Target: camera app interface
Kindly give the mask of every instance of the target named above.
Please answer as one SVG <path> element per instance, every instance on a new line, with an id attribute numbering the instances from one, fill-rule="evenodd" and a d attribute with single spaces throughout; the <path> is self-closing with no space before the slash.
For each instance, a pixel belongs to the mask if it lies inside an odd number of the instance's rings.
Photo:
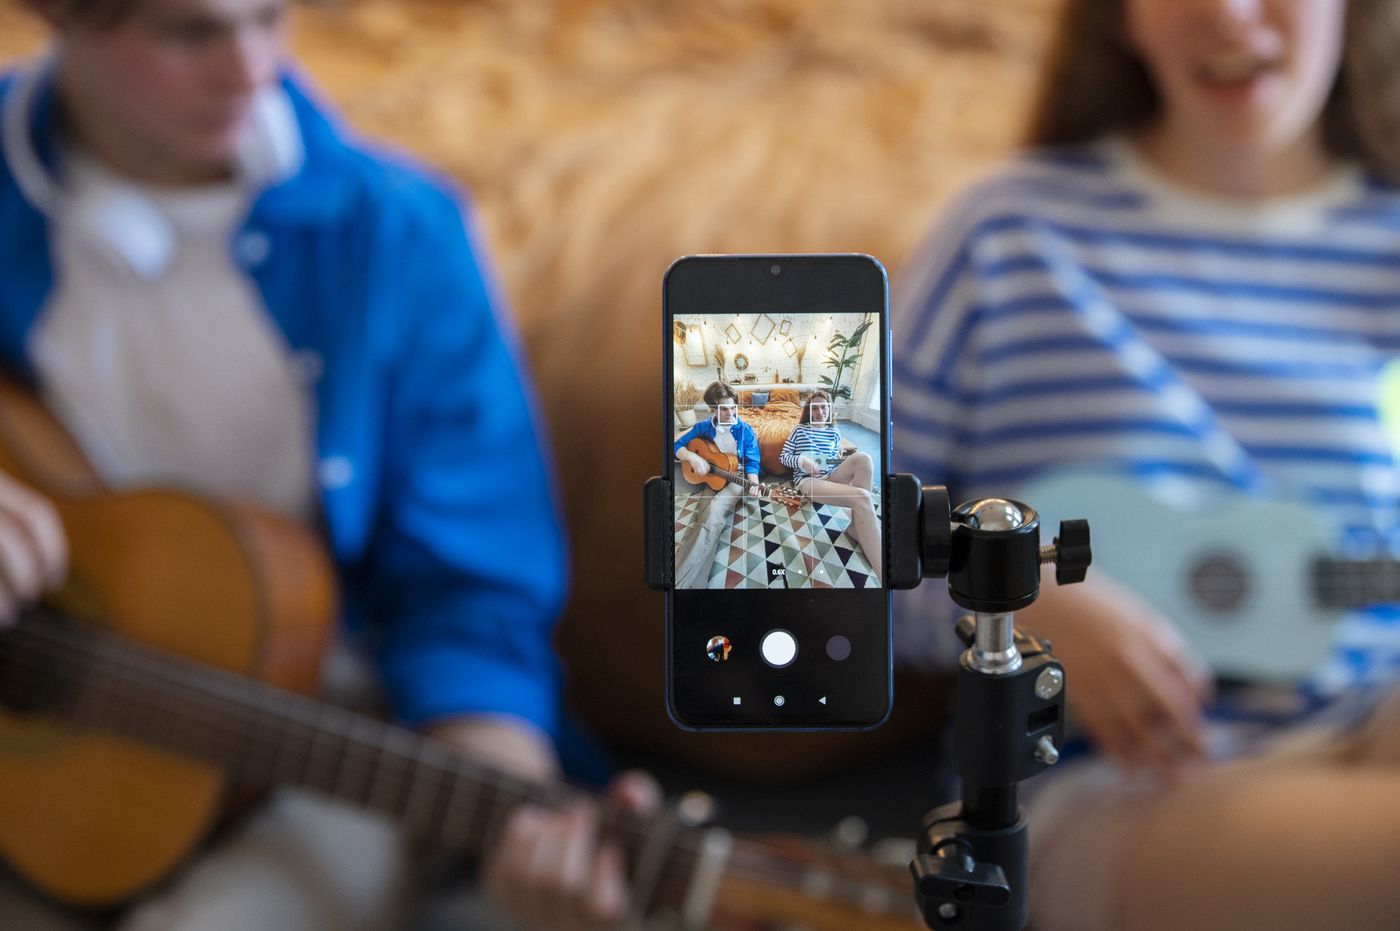
<path id="1" fill-rule="evenodd" d="M 693 314 L 674 317 L 673 484 L 675 491 L 675 584 L 677 589 L 879 588 L 883 582 L 880 481 L 886 469 L 881 445 L 881 349 L 877 314 L 791 314 Z"/>

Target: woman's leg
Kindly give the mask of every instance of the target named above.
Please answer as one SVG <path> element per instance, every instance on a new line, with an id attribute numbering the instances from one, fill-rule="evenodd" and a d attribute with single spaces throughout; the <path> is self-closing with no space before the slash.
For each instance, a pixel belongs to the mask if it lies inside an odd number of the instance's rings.
<path id="1" fill-rule="evenodd" d="M 868 490 L 873 489 L 874 462 L 870 455 L 863 452 L 856 452 L 843 461 L 821 480 L 844 484 Z"/>
<path id="2" fill-rule="evenodd" d="M 883 551 L 880 525 L 874 510 L 871 491 L 867 488 L 821 479 L 807 479 L 802 486 L 802 493 L 815 502 L 850 509 L 852 518 L 847 532 L 861 549 L 862 554 L 870 565 L 878 582 L 882 577 L 882 555 Z"/>
<path id="3" fill-rule="evenodd" d="M 1286 931 L 1322 927 L 1373 929 L 1400 927 L 1400 887 L 1391 880 L 1400 850 L 1400 696 L 1398 689 L 1355 732 L 1321 741 L 1304 735 L 1272 754 L 1199 770 L 1176 784 L 1164 786 L 1144 778 L 1104 782 L 1070 812 L 1041 823 L 1031 865 L 1032 926 L 1038 931 L 1156 931 L 1177 928 Z"/>
<path id="4" fill-rule="evenodd" d="M 1147 804 L 1127 842 L 1117 915 L 1121 931 L 1175 931 L 1180 928 L 1285 931 L 1330 927 L 1361 931 L 1400 928 L 1400 886 L 1393 877 L 1400 858 L 1400 774 L 1394 768 L 1285 765 L 1274 771 L 1232 771 L 1227 767 L 1207 778 L 1167 789 Z"/>

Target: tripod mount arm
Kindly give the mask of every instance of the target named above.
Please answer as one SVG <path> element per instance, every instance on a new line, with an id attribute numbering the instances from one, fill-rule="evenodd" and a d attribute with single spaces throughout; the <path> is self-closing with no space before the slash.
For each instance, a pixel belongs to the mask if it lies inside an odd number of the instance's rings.
<path id="1" fill-rule="evenodd" d="M 1086 521 L 1064 521 L 1053 543 L 1041 547 L 1039 517 L 1031 506 L 1008 499 L 985 497 L 951 509 L 946 488 L 921 485 L 913 475 L 890 475 L 886 486 L 890 520 L 888 564 L 893 588 L 912 588 L 926 578 L 947 578 L 952 601 L 972 612 L 958 623 L 957 633 L 967 647 L 959 663 L 954 730 L 954 764 L 962 783 L 962 799 L 926 814 L 917 857 L 911 864 L 919 906 L 930 929 L 979 931 L 1018 931 L 1028 923 L 1026 817 L 1017 799 L 1017 784 L 1057 763 L 1064 732 L 1064 669 L 1052 654 L 1048 642 L 1015 628 L 1013 613 L 1033 603 L 1039 593 L 1041 564 L 1055 563 L 1058 585 L 1082 581 L 1092 558 Z"/>

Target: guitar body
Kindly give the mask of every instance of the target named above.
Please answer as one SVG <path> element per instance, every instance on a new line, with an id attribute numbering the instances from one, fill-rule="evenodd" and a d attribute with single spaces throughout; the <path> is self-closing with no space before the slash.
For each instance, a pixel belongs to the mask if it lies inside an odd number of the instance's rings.
<path id="1" fill-rule="evenodd" d="M 1125 477 L 1099 474 L 1061 473 L 1038 479 L 1021 489 L 1016 497 L 1031 504 L 1041 516 L 1042 528 L 1056 527 L 1062 518 L 1087 518 L 1094 533 L 1094 568 L 1127 587 L 1172 621 L 1215 674 L 1256 681 L 1293 681 L 1310 671 L 1326 657 L 1340 613 L 1319 603 L 1312 586 L 1314 561 L 1328 555 L 1328 538 L 1313 511 L 1299 504 L 1258 501 L 1240 496 L 1211 497 L 1190 508 L 1172 506 Z"/>
<path id="2" fill-rule="evenodd" d="M 740 464 L 736 454 L 722 452 L 714 441 L 704 437 L 697 436 L 688 443 L 686 448 L 712 465 L 732 473 L 739 473 Z M 704 484 L 717 491 L 722 490 L 729 483 L 728 479 L 713 473 L 701 476 L 694 471 L 689 462 L 682 461 L 682 472 L 686 480 L 694 484 Z"/>
<path id="3" fill-rule="evenodd" d="M 337 601 L 332 567 L 316 542 L 295 522 L 245 506 L 216 504 L 159 490 L 114 495 L 105 489 L 60 426 L 25 391 L 5 382 L 0 385 L 0 468 L 55 501 L 71 545 L 70 575 L 63 589 L 49 600 L 55 608 L 144 644 L 304 693 L 316 687 L 321 656 Z M 162 879 L 201 841 L 220 812 L 227 784 L 215 767 L 42 718 L 0 712 L 0 856 L 38 889 L 63 900 L 92 907 L 118 904 Z"/>

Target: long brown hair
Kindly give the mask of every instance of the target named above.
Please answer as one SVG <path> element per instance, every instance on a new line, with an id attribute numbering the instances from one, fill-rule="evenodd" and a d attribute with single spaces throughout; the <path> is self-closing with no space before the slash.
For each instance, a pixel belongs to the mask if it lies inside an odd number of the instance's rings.
<path id="1" fill-rule="evenodd" d="M 1126 44 L 1123 26 L 1124 0 L 1067 0 L 1060 16 L 1056 37 L 1043 72 L 1039 94 L 1031 118 L 1027 141 L 1032 145 L 1055 145 L 1087 142 L 1111 132 L 1131 132 L 1148 127 L 1160 114 L 1161 101 L 1145 62 Z M 1334 156 L 1355 159 L 1377 174 L 1400 179 L 1400 54 L 1400 0 L 1349 0 L 1341 66 L 1322 115 L 1325 146 Z"/>
<path id="2" fill-rule="evenodd" d="M 804 424 L 811 424 L 810 408 L 813 401 L 819 397 L 826 400 L 830 409 L 829 418 L 826 425 L 830 426 L 835 424 L 835 417 L 834 404 L 830 395 L 824 389 L 814 389 L 804 403 L 800 420 Z"/>

